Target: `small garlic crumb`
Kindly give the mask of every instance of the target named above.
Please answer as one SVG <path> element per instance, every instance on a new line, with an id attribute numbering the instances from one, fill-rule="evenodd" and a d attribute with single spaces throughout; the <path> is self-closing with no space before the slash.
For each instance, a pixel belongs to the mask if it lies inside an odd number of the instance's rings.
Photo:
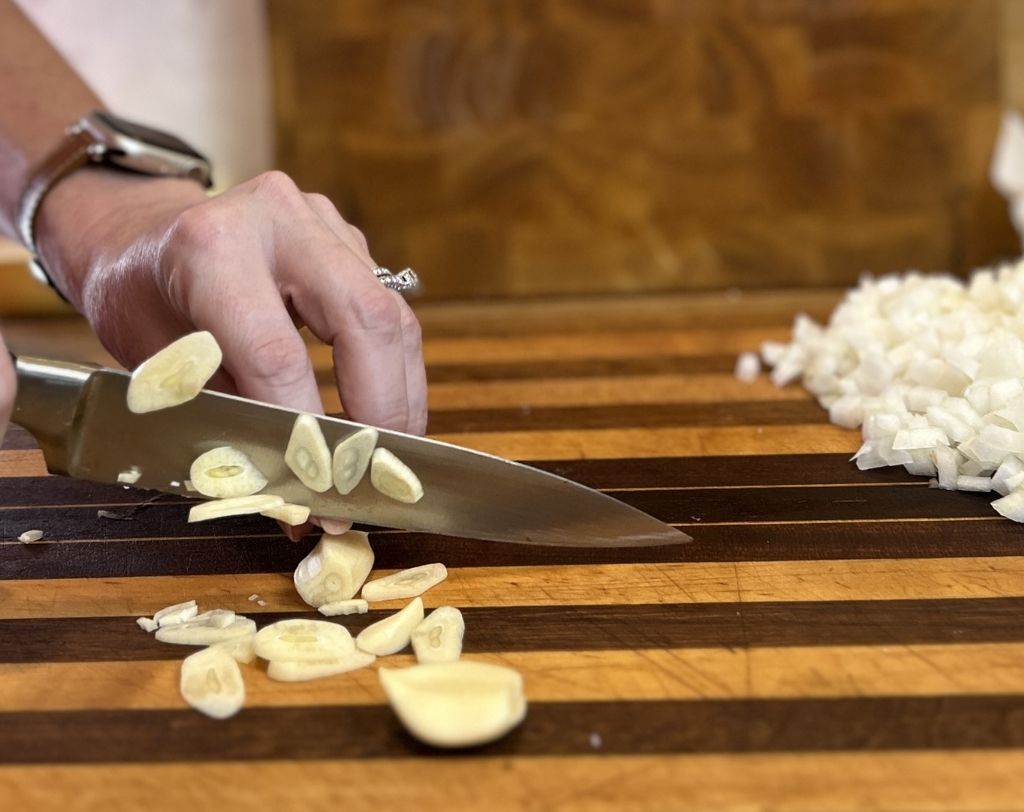
<path id="1" fill-rule="evenodd" d="M 734 371 L 735 377 L 739 380 L 746 383 L 751 383 L 757 379 L 761 372 L 761 365 L 759 357 L 754 352 L 744 352 L 739 355 L 737 359 Z"/>
<path id="2" fill-rule="evenodd" d="M 40 540 L 43 536 L 43 531 L 36 529 L 26 531 L 19 535 L 18 540 L 22 543 L 32 543 Z"/>
<path id="3" fill-rule="evenodd" d="M 267 606 L 267 602 L 261 599 L 256 601 L 257 605 L 261 607 L 263 607 Z"/>
<path id="4" fill-rule="evenodd" d="M 176 480 L 173 480 L 169 482 L 170 487 L 176 488 L 180 488 L 181 486 L 181 482 Z"/>
<path id="5" fill-rule="evenodd" d="M 137 483 L 141 476 L 141 472 L 136 466 L 132 466 L 127 469 L 118 473 L 117 482 L 132 485 Z"/>
<path id="6" fill-rule="evenodd" d="M 260 597 L 257 593 L 253 593 L 248 597 L 248 601 L 253 602 L 257 602 L 260 598 Z"/>
<path id="7" fill-rule="evenodd" d="M 600 749 L 603 744 L 603 740 L 600 734 L 596 732 L 592 732 L 589 737 L 589 744 L 592 749 Z"/>
<path id="8" fill-rule="evenodd" d="M 159 623 L 148 617 L 138 617 L 136 622 L 140 628 L 147 632 L 152 632 L 159 628 Z"/>

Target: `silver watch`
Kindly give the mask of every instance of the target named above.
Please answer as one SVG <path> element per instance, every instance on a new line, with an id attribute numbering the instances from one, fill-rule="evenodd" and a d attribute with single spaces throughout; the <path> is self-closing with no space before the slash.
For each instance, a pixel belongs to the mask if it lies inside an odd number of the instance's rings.
<path id="1" fill-rule="evenodd" d="M 105 111 L 95 110 L 67 128 L 65 139 L 33 172 L 21 198 L 17 224 L 21 239 L 32 255 L 31 270 L 36 278 L 53 287 L 53 283 L 39 259 L 34 230 L 35 218 L 45 196 L 60 180 L 76 170 L 91 163 L 108 165 L 127 171 L 147 175 L 194 179 L 208 189 L 212 184 L 210 165 L 205 157 L 180 139 L 170 134 L 119 118 Z"/>

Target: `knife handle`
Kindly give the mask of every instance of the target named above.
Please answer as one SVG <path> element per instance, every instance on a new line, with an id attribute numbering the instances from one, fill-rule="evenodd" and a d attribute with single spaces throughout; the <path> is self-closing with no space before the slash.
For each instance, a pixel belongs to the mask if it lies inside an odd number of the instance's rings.
<path id="1" fill-rule="evenodd" d="M 50 472 L 67 472 L 70 455 L 69 446 L 73 427 L 81 397 L 90 376 L 95 368 L 78 364 L 27 357 L 18 357 L 11 353 L 14 362 L 17 380 L 17 391 L 11 420 L 32 433 L 43 452 Z"/>

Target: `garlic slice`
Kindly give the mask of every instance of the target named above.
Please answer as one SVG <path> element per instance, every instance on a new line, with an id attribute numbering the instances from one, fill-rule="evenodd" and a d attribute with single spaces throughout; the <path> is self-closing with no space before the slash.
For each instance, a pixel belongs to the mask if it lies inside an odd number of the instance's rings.
<path id="1" fill-rule="evenodd" d="M 197 457 L 190 467 L 190 477 L 192 485 L 199 493 L 210 497 L 223 498 L 249 496 L 257 493 L 267 485 L 267 480 L 245 453 L 231 446 L 222 446 L 210 450 Z"/>
<path id="2" fill-rule="evenodd" d="M 286 503 L 276 508 L 261 511 L 261 515 L 283 522 L 289 525 L 295 526 L 303 524 L 308 520 L 310 513 L 310 508 L 306 506 L 288 503 Z"/>
<path id="3" fill-rule="evenodd" d="M 364 476 L 369 465 L 379 435 L 376 429 L 368 427 L 359 430 L 340 442 L 334 449 L 332 467 L 334 486 L 341 495 L 347 495 L 357 486 Z"/>
<path id="4" fill-rule="evenodd" d="M 294 571 L 293 580 L 297 591 L 304 601 L 311 606 L 318 607 L 332 602 L 351 599 L 359 590 L 372 568 L 374 555 L 366 533 L 354 530 L 338 536 L 325 534 L 306 558 L 301 561 Z"/>
<path id="5" fill-rule="evenodd" d="M 355 651 L 337 658 L 314 661 L 272 660 L 267 667 L 267 675 L 274 680 L 289 682 L 307 681 L 349 672 L 368 666 L 376 660 L 375 655 L 360 651 Z"/>
<path id="6" fill-rule="evenodd" d="M 332 484 L 331 454 L 317 419 L 309 414 L 303 414 L 296 418 L 284 456 L 285 462 L 304 485 L 314 491 L 321 493 L 329 489 Z"/>
<path id="7" fill-rule="evenodd" d="M 460 660 L 456 662 L 418 665 L 402 669 L 380 668 L 378 672 L 381 684 L 395 713 L 408 731 L 419 740 L 436 747 L 449 748 L 468 747 L 483 744 L 499 738 L 517 726 L 525 717 L 526 707 L 522 677 L 518 672 L 508 667 L 473 661 Z"/>
<path id="8" fill-rule="evenodd" d="M 137 625 L 146 632 L 152 632 L 159 628 L 159 623 L 148 617 L 140 617 L 136 619 Z"/>
<path id="9" fill-rule="evenodd" d="M 380 656 L 393 654 L 408 646 L 413 630 L 423 621 L 424 613 L 422 599 L 417 597 L 400 611 L 372 624 L 361 631 L 356 638 L 356 645 L 360 650 Z"/>
<path id="10" fill-rule="evenodd" d="M 318 607 L 319 613 L 325 616 L 336 616 L 356 614 L 365 614 L 368 610 L 368 604 L 366 600 L 357 598 L 355 599 L 341 600 L 328 603 Z"/>
<path id="11" fill-rule="evenodd" d="M 255 642 L 255 651 L 260 658 L 271 661 L 282 660 L 305 662 L 332 660 L 349 655 L 355 651 L 355 645 L 348 630 L 341 625 L 327 621 L 296 618 L 276 622 L 265 627 L 258 632 Z"/>
<path id="12" fill-rule="evenodd" d="M 212 334 L 207 331 L 200 331 L 182 337 L 155 354 L 136 368 L 132 374 L 127 391 L 127 406 L 134 413 L 145 413 L 179 405 L 193 399 L 202 389 L 221 364 L 222 353 Z"/>
<path id="13" fill-rule="evenodd" d="M 195 505 L 190 510 L 188 518 L 189 523 L 240 515 L 259 513 L 285 505 L 283 497 L 267 494 L 254 495 L 213 500 Z"/>
<path id="14" fill-rule="evenodd" d="M 18 537 L 19 542 L 26 544 L 37 542 L 43 538 L 43 531 L 38 529 L 34 529 L 21 533 Z"/>
<path id="15" fill-rule="evenodd" d="M 174 625 L 160 627 L 155 634 L 156 639 L 162 642 L 181 645 L 206 646 L 244 636 L 256 631 L 255 621 L 237 614 L 231 623 L 222 627 L 214 625 L 206 619 L 201 621 L 197 619 Z"/>
<path id="16" fill-rule="evenodd" d="M 194 653 L 185 658 L 181 665 L 180 688 L 181 695 L 190 706 L 214 719 L 225 719 L 234 715 L 242 708 L 245 698 L 245 689 L 238 663 L 225 651 L 212 647 Z"/>
<path id="17" fill-rule="evenodd" d="M 193 599 L 163 608 L 154 614 L 153 619 L 159 626 L 167 626 L 182 623 L 191 620 L 196 617 L 198 613 L 197 602 Z"/>
<path id="18" fill-rule="evenodd" d="M 422 594 L 447 578 L 447 568 L 442 563 L 433 563 L 404 570 L 370 581 L 364 585 L 361 594 L 364 599 L 373 602 L 410 598 Z"/>
<path id="19" fill-rule="evenodd" d="M 400 502 L 411 504 L 418 502 L 423 496 L 422 484 L 410 468 L 389 450 L 378 447 L 373 453 L 371 461 L 371 484 L 381 493 Z"/>
<path id="20" fill-rule="evenodd" d="M 117 483 L 126 484 L 132 485 L 138 482 L 141 476 L 141 471 L 136 466 L 132 466 L 127 469 L 120 472 L 117 477 Z"/>
<path id="21" fill-rule="evenodd" d="M 212 644 L 210 648 L 216 648 L 225 651 L 238 662 L 248 664 L 254 662 L 256 658 L 255 647 L 256 632 L 253 630 L 252 632 L 226 640 Z"/>
<path id="22" fill-rule="evenodd" d="M 413 631 L 411 641 L 418 663 L 437 663 L 454 662 L 461 656 L 465 627 L 463 616 L 459 609 L 449 606 L 441 606 L 430 613 Z"/>

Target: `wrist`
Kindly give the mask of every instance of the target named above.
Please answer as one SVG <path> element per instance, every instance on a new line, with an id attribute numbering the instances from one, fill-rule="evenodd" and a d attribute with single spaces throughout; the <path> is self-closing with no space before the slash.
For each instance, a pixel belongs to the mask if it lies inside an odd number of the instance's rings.
<path id="1" fill-rule="evenodd" d="M 119 260 L 145 232 L 153 236 L 153 228 L 163 222 L 170 223 L 178 213 L 207 199 L 206 191 L 197 183 L 188 179 L 145 176 L 100 166 L 86 166 L 61 179 L 46 195 L 37 212 L 35 223 L 35 242 L 40 259 L 54 283 L 75 307 L 88 316 L 88 292 L 99 274 L 119 269 Z M 134 262 L 123 270 L 138 277 L 147 264 Z M 129 281 L 148 287 L 153 279 L 137 278 Z"/>

